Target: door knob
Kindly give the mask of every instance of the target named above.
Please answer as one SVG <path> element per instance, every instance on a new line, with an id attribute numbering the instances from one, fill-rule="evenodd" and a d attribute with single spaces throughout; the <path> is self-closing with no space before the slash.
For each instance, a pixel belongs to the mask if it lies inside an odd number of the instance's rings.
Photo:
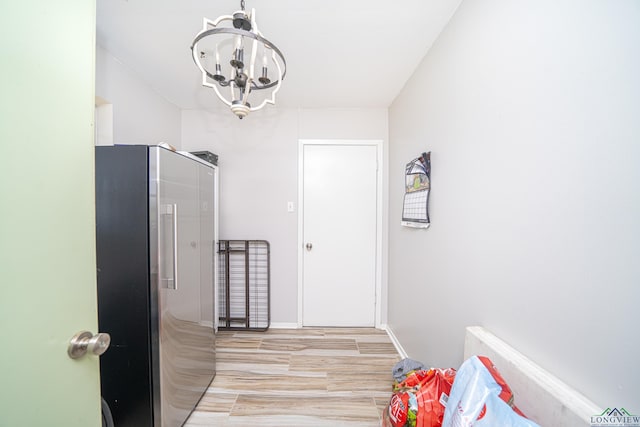
<path id="1" fill-rule="evenodd" d="M 110 335 L 107 333 L 101 333 L 93 334 L 87 331 L 80 331 L 71 338 L 68 348 L 68 354 L 70 358 L 75 359 L 82 357 L 88 352 L 96 356 L 102 355 L 108 348 L 110 344 Z"/>
<path id="2" fill-rule="evenodd" d="M 311 243 L 307 243 L 306 246 L 307 251 L 311 251 L 313 246 Z"/>

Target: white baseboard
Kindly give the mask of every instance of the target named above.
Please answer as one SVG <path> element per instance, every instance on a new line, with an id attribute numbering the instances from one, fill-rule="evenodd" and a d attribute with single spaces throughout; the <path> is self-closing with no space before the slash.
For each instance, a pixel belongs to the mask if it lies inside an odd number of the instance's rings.
<path id="1" fill-rule="evenodd" d="M 400 342 L 393 332 L 393 331 L 388 325 L 384 324 L 385 325 L 381 325 L 381 329 L 385 330 L 401 358 L 408 358 L 407 352 L 405 351 Z"/>
<path id="2" fill-rule="evenodd" d="M 299 329 L 299 327 L 297 323 L 279 322 L 272 322 L 270 325 L 270 329 Z"/>

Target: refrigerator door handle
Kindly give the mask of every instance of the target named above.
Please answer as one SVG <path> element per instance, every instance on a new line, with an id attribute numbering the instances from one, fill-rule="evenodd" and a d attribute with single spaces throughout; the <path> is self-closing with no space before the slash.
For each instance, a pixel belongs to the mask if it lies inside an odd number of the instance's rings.
<path id="1" fill-rule="evenodd" d="M 159 271 L 167 271 L 161 277 L 161 282 L 166 283 L 166 288 L 177 290 L 178 288 L 178 223 L 177 204 L 168 204 L 163 206 L 162 215 L 171 216 L 171 229 L 172 245 L 171 249 L 172 267 L 172 277 L 166 277 L 165 274 L 168 276 L 168 269 L 163 268 Z M 166 260 L 164 256 L 166 248 L 165 244 L 161 243 L 161 248 L 159 252 L 161 256 L 159 260 L 161 266 L 166 267 L 164 264 Z M 166 242 L 166 239 L 159 239 L 162 242 Z"/>
<path id="2" fill-rule="evenodd" d="M 172 250 L 173 258 L 173 286 L 170 288 L 176 290 L 178 289 L 178 221 L 177 204 L 173 204 L 173 213 L 172 211 L 173 220 L 172 225 L 173 223 L 173 246 Z"/>

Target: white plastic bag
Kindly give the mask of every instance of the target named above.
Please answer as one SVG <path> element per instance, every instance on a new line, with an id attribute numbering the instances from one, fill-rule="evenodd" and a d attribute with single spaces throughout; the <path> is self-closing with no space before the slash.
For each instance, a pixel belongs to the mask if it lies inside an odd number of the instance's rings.
<path id="1" fill-rule="evenodd" d="M 539 427 L 537 424 L 518 414 L 512 406 L 513 394 L 488 358 L 484 357 L 473 356 L 464 362 L 458 371 L 449 397 L 443 420 L 443 427 Z"/>

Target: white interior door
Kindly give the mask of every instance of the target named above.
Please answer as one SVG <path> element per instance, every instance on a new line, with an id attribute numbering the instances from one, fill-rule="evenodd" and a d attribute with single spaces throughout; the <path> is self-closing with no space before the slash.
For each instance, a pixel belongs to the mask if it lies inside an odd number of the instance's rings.
<path id="1" fill-rule="evenodd" d="M 94 100 L 95 2 L 71 0 L 50 1 L 36 0 L 27 2 L 0 1 L 0 51 L 5 62 L 0 81 L 0 143 L 2 150 L 0 157 L 0 269 L 2 280 L 2 296 L 0 300 L 0 426 L 41 426 L 96 427 L 101 425 L 100 406 L 99 361 L 94 355 L 73 360 L 66 353 L 71 336 L 82 330 L 97 332 L 93 126 Z"/>
<path id="2" fill-rule="evenodd" d="M 371 327 L 375 325 L 376 302 L 377 206 L 377 144 L 302 144 L 303 187 L 302 194 L 303 239 L 302 284 L 302 322 L 304 326 L 316 326 Z"/>

